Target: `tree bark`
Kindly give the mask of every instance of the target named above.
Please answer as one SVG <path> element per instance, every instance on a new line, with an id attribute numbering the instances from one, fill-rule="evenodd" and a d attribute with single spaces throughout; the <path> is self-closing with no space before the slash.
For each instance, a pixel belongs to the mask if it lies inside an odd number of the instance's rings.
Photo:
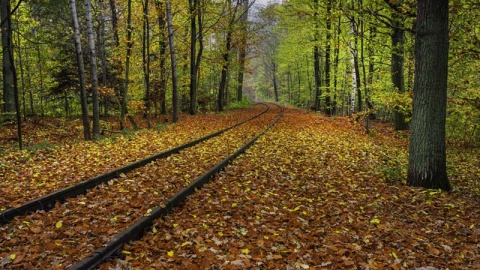
<path id="1" fill-rule="evenodd" d="M 86 18 L 88 39 L 88 43 L 90 56 L 90 65 L 91 69 L 90 71 L 90 75 L 92 87 L 91 88 L 92 92 L 93 114 L 93 138 L 96 138 L 100 136 L 99 111 L 99 103 L 98 80 L 98 76 L 96 58 L 95 42 L 93 29 L 92 16 L 92 9 L 90 0 L 85 0 Z"/>
<path id="2" fill-rule="evenodd" d="M 245 68 L 246 57 L 247 47 L 247 38 L 248 22 L 248 18 L 249 0 L 241 0 L 241 4 L 243 8 L 243 12 L 240 18 L 240 22 L 242 29 L 241 36 L 241 40 L 239 46 L 239 55 L 238 59 L 239 63 L 239 69 L 237 79 L 237 101 L 241 101 L 243 97 L 243 87 Z"/>
<path id="3" fill-rule="evenodd" d="M 15 106 L 14 79 L 13 68 L 14 63 L 11 61 L 10 54 L 13 49 L 12 38 L 12 34 L 11 27 L 8 25 L 11 20 L 11 11 L 10 0 L 2 0 L 0 3 L 0 21 L 4 24 L 1 26 L 2 46 L 2 52 L 3 66 L 2 70 L 3 76 L 3 103 L 4 101 L 3 110 L 4 114 L 3 121 L 6 122 L 14 122 Z"/>
<path id="4" fill-rule="evenodd" d="M 158 15 L 159 40 L 159 52 L 160 56 L 159 65 L 160 74 L 159 89 L 158 88 L 160 99 L 160 114 L 166 114 L 166 93 L 167 77 L 166 60 L 167 38 L 165 34 L 166 30 L 166 20 L 165 18 L 166 14 L 164 4 L 161 0 L 156 0 L 155 3 Z"/>
<path id="5" fill-rule="evenodd" d="M 325 99 L 325 112 L 328 116 L 332 116 L 331 94 L 330 83 L 331 73 L 330 75 L 331 57 L 331 43 L 332 45 L 331 37 L 331 33 L 332 29 L 331 25 L 332 17 L 332 0 L 327 0 L 326 25 L 326 41 L 325 64 L 325 84 L 326 88 Z"/>
<path id="6" fill-rule="evenodd" d="M 171 59 L 172 77 L 172 108 L 173 106 L 172 115 L 172 122 L 174 123 L 178 122 L 179 104 L 178 90 L 177 81 L 177 70 L 176 72 L 177 67 L 174 43 L 173 29 L 172 20 L 171 6 L 170 1 L 166 1 L 166 14 L 167 22 L 168 36 L 170 52 Z"/>
<path id="7" fill-rule="evenodd" d="M 127 47 L 126 51 L 125 72 L 125 77 L 124 88 L 122 92 L 121 108 L 120 123 L 120 128 L 122 131 L 125 127 L 125 119 L 127 114 L 127 110 L 129 79 L 129 74 L 130 60 L 131 52 L 133 44 L 132 39 L 132 31 L 133 31 L 131 23 L 131 10 L 132 0 L 128 0 L 127 3 Z"/>
<path id="8" fill-rule="evenodd" d="M 320 99 L 322 95 L 321 88 L 321 82 L 320 59 L 320 49 L 318 44 L 317 44 L 319 40 L 319 22 L 318 15 L 319 17 L 318 9 L 319 3 L 318 5 L 318 0 L 314 0 L 314 19 L 315 23 L 314 36 L 314 42 L 315 42 L 313 54 L 314 54 L 314 70 L 315 88 L 315 92 L 314 103 L 315 111 L 319 111 L 321 106 Z"/>
<path id="9" fill-rule="evenodd" d="M 412 186 L 418 186 L 428 188 L 438 188 L 444 190 L 452 190 L 447 176 L 446 165 L 446 153 L 445 132 L 447 89 L 449 40 L 448 33 L 448 11 L 449 7 L 448 0 L 418 0 L 417 5 L 416 36 L 415 45 L 415 73 L 413 107 L 413 113 L 411 127 L 411 135 L 409 151 L 409 162 L 407 183 Z"/>
<path id="10" fill-rule="evenodd" d="M 218 111 L 223 111 L 224 109 L 225 99 L 225 95 L 227 88 L 227 78 L 229 67 L 229 59 L 231 48 L 231 42 L 232 30 L 230 24 L 227 31 L 225 50 L 222 57 L 223 62 L 222 67 L 221 74 L 221 78 L 219 86 L 218 99 L 217 101 L 218 105 Z"/>
<path id="11" fill-rule="evenodd" d="M 143 24 L 142 51 L 144 80 L 145 94 L 146 117 L 147 119 L 147 127 L 151 129 L 150 108 L 150 50 L 149 17 L 148 18 L 149 12 L 149 0 L 145 0 L 143 13 L 144 11 Z"/>
<path id="12" fill-rule="evenodd" d="M 405 36 L 405 32 L 403 29 L 404 25 L 403 24 L 404 17 L 399 14 L 395 11 L 392 11 L 392 16 L 393 32 L 391 36 L 392 44 L 391 69 L 391 74 L 392 82 L 398 93 L 405 93 L 404 72 L 404 56 Z M 405 119 L 405 115 L 396 108 L 394 111 L 394 126 L 395 130 L 407 130 L 408 126 Z"/>
<path id="13" fill-rule="evenodd" d="M 197 107 L 197 67 L 196 60 L 197 60 L 196 56 L 197 52 L 196 48 L 197 40 L 197 16 L 199 16 L 197 6 L 199 4 L 197 0 L 189 0 L 190 24 L 190 83 L 189 87 L 190 91 L 190 102 L 189 111 L 190 115 L 195 115 Z"/>
<path id="14" fill-rule="evenodd" d="M 85 69 L 83 59 L 83 55 L 80 38 L 79 27 L 76 8 L 75 0 L 71 0 L 69 2 L 72 15 L 73 24 L 74 32 L 74 37 L 76 50 L 76 54 L 78 65 L 78 70 L 80 85 L 80 94 L 82 115 L 82 119 L 84 131 L 84 139 L 89 140 L 91 139 L 90 135 L 89 116 L 88 117 L 87 102 L 86 90 L 85 81 Z"/>
<path id="15" fill-rule="evenodd" d="M 113 33 L 114 35 L 115 47 L 117 47 L 120 45 L 119 41 L 118 28 L 118 18 L 117 13 L 115 0 L 109 0 L 109 2 L 111 13 L 111 18 Z"/>

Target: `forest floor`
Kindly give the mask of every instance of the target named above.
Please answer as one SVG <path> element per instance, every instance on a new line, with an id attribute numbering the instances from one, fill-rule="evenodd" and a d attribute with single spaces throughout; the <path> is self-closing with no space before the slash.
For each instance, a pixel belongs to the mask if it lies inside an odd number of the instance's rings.
<path id="1" fill-rule="evenodd" d="M 125 247 L 123 253 L 126 257 L 103 264 L 102 269 L 375 269 L 480 269 L 480 149 L 464 149 L 448 145 L 448 168 L 450 180 L 455 189 L 451 192 L 413 188 L 405 185 L 408 150 L 408 133 L 394 132 L 388 124 L 373 122 L 370 134 L 366 134 L 364 127 L 347 117 L 327 117 L 303 110 L 288 109 L 276 125 L 248 150 L 164 220 L 158 220 L 153 228 L 142 239 Z M 14 132 L 1 127 L 0 178 L 0 211 L 63 186 L 68 178 L 88 178 L 218 130 L 250 110 L 246 109 L 220 114 L 204 114 L 195 117 L 183 115 L 179 124 L 161 124 L 153 129 L 135 132 L 113 133 L 98 141 L 81 142 L 80 122 L 49 119 L 28 122 L 25 127 L 27 150 L 14 151 Z M 4 250 L 0 249 L 0 263 L 13 269 L 29 260 L 26 250 Z M 16 241 L 10 235 L 8 240 L 3 232 L 1 241 Z M 115 129 L 115 123 L 104 122 L 111 128 Z M 35 227 L 36 234 L 42 235 L 42 230 Z M 22 232 L 19 228 L 16 236 L 21 237 Z"/>

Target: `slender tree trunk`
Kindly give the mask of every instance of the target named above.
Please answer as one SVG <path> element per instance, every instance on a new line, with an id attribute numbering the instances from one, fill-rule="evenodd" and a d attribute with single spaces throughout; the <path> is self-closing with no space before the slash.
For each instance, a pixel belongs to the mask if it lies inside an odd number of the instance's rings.
<path id="1" fill-rule="evenodd" d="M 398 93 L 405 93 L 404 72 L 404 56 L 405 34 L 403 28 L 404 27 L 403 22 L 404 18 L 396 11 L 392 11 L 392 16 L 393 32 L 391 36 L 392 47 L 391 66 L 391 76 L 392 82 Z M 394 124 L 395 130 L 407 130 L 408 126 L 405 119 L 405 115 L 399 110 L 395 109 L 394 112 Z"/>
<path id="2" fill-rule="evenodd" d="M 176 72 L 177 67 L 174 43 L 173 29 L 172 20 L 171 6 L 170 1 L 166 1 L 166 16 L 167 20 L 168 36 L 170 52 L 171 59 L 172 77 L 172 105 L 173 109 L 172 116 L 172 122 L 174 123 L 178 122 L 179 104 L 178 90 L 177 81 L 177 70 Z"/>
<path id="3" fill-rule="evenodd" d="M 108 87 L 107 74 L 107 65 L 106 46 L 105 48 L 106 42 L 105 23 L 106 19 L 105 12 L 104 0 L 100 0 L 99 3 L 100 4 L 99 17 L 100 24 L 98 34 L 98 39 L 100 43 L 99 45 L 100 61 L 102 72 L 102 84 L 104 87 Z M 104 98 L 104 117 L 106 118 L 108 115 L 108 102 L 109 98 L 107 94 L 102 98 Z"/>
<path id="4" fill-rule="evenodd" d="M 231 40 L 232 32 L 231 25 L 229 25 L 227 32 L 226 41 L 226 45 L 225 50 L 222 57 L 223 61 L 222 69 L 221 74 L 221 80 L 219 86 L 218 101 L 217 99 L 218 105 L 218 111 L 223 111 L 224 109 L 225 100 L 227 85 L 227 78 L 229 67 L 229 59 L 231 48 Z"/>
<path id="5" fill-rule="evenodd" d="M 197 107 L 197 66 L 196 62 L 197 58 L 196 57 L 197 51 L 196 47 L 197 41 L 197 16 L 201 15 L 197 14 L 198 10 L 197 6 L 199 3 L 195 0 L 189 0 L 190 22 L 190 83 L 189 87 L 190 91 L 190 102 L 189 111 L 190 115 L 195 115 Z"/>
<path id="6" fill-rule="evenodd" d="M 198 37 L 197 36 L 198 44 L 198 49 L 196 63 L 196 74 L 197 78 L 196 82 L 197 86 L 197 92 L 198 92 L 200 80 L 200 67 L 204 49 L 203 34 L 203 5 L 201 1 L 199 0 L 195 0 L 198 1 L 197 6 L 197 21 L 198 29 L 197 33 Z"/>
<path id="7" fill-rule="evenodd" d="M 13 49 L 12 38 L 12 31 L 11 26 L 7 25 L 11 22 L 11 5 L 10 0 L 2 0 L 0 3 L 0 21 L 4 23 L 1 25 L 2 47 L 3 48 L 2 52 L 3 66 L 2 70 L 3 74 L 3 103 L 4 101 L 3 109 L 4 115 L 3 122 L 14 122 L 15 106 L 14 79 L 13 68 L 14 63 L 11 60 L 10 54 Z"/>
<path id="8" fill-rule="evenodd" d="M 93 29 L 92 16 L 92 9 L 90 0 L 85 0 L 86 18 L 87 27 L 88 41 L 90 57 L 90 66 L 91 68 L 90 75 L 92 87 L 92 92 L 93 114 L 93 138 L 96 138 L 100 136 L 99 111 L 99 103 L 98 80 L 98 74 L 97 70 L 95 42 Z"/>
<path id="9" fill-rule="evenodd" d="M 89 140 L 91 139 L 90 135 L 89 116 L 88 117 L 87 102 L 86 90 L 85 81 L 85 69 L 83 59 L 83 52 L 82 52 L 77 14 L 75 0 L 69 0 L 70 7 L 72 15 L 73 24 L 74 32 L 74 36 L 78 66 L 78 70 L 80 85 L 80 97 L 81 101 L 82 117 L 84 132 L 84 139 Z"/>
<path id="10" fill-rule="evenodd" d="M 148 14 L 149 16 L 149 0 L 145 0 L 144 7 L 143 35 L 142 36 L 142 47 L 143 69 L 144 75 L 145 97 L 146 114 L 147 120 L 147 127 L 151 129 L 150 108 L 150 48 L 149 19 Z"/>
<path id="11" fill-rule="evenodd" d="M 241 4 L 243 8 L 243 12 L 240 18 L 240 22 L 242 30 L 241 35 L 241 40 L 239 46 L 239 58 L 238 56 L 239 64 L 239 70 L 237 78 L 237 101 L 241 101 L 243 97 L 243 90 L 245 67 L 246 56 L 247 48 L 248 12 L 249 4 L 249 0 L 242 0 Z"/>
<path id="12" fill-rule="evenodd" d="M 166 97 L 167 75 L 166 60 L 167 40 L 167 36 L 165 35 L 166 31 L 166 21 L 165 19 L 166 13 L 163 1 L 156 0 L 155 3 L 158 15 L 159 39 L 159 49 L 160 59 L 159 63 L 160 75 L 159 73 L 160 78 L 160 82 L 158 92 L 159 90 L 160 102 L 160 107 L 161 114 L 166 114 Z"/>
<path id="13" fill-rule="evenodd" d="M 331 71 L 330 73 L 331 60 L 330 62 L 331 54 L 331 33 L 332 29 L 331 25 L 332 17 L 332 0 L 327 0 L 326 25 L 326 40 L 325 65 L 325 84 L 326 88 L 325 107 L 326 105 L 325 111 L 328 116 L 332 116 L 331 94 L 330 83 Z"/>
<path id="14" fill-rule="evenodd" d="M 273 65 L 273 80 L 274 94 L 274 98 L 275 102 L 278 102 L 279 100 L 278 80 L 277 77 L 277 68 L 275 62 Z"/>
<path id="15" fill-rule="evenodd" d="M 334 93 L 332 107 L 332 115 L 335 115 L 337 112 L 337 93 L 338 89 L 337 88 L 338 79 L 339 53 L 340 42 L 341 30 L 341 18 L 340 16 L 338 17 L 337 30 L 336 39 L 334 53 L 334 66 L 333 64 L 334 72 L 334 76 L 333 89 Z"/>
<path id="16" fill-rule="evenodd" d="M 132 31 L 133 31 L 131 23 L 131 10 L 132 0 L 128 0 L 127 3 L 127 47 L 126 51 L 125 72 L 125 79 L 124 88 L 122 92 L 121 109 L 120 124 L 120 128 L 122 131 L 125 127 L 125 120 L 127 113 L 128 95 L 129 79 L 130 57 L 133 44 L 132 39 Z"/>
<path id="17" fill-rule="evenodd" d="M 118 26 L 118 18 L 117 13 L 115 0 L 109 0 L 109 2 L 111 13 L 111 18 L 113 33 L 114 35 L 115 47 L 119 47 L 120 43 L 119 41 Z"/>
<path id="18" fill-rule="evenodd" d="M 314 68 L 315 90 L 315 96 L 314 101 L 315 111 L 319 111 L 320 109 L 321 102 L 320 101 L 322 95 L 321 88 L 321 82 L 320 59 L 320 48 L 318 44 L 319 40 L 319 18 L 318 20 L 319 15 L 318 10 L 319 7 L 318 0 L 314 0 L 314 19 L 315 23 L 314 42 L 315 42 L 314 49 Z"/>
<path id="19" fill-rule="evenodd" d="M 18 31 L 17 30 L 16 41 L 18 49 L 17 50 L 18 59 L 18 63 L 20 71 L 20 76 L 22 87 L 21 85 L 22 99 L 22 105 L 24 121 L 26 121 L 27 114 L 26 111 L 26 95 L 25 84 L 24 67 L 24 63 L 22 53 L 21 43 L 20 32 Z M 16 24 L 17 29 L 19 29 L 19 23 L 17 19 Z"/>
<path id="20" fill-rule="evenodd" d="M 448 32 L 448 11 L 449 7 L 448 0 L 418 0 L 417 5 L 416 36 L 415 45 L 415 71 L 413 109 L 409 155 L 409 162 L 407 183 L 412 186 L 419 186 L 427 188 L 437 188 L 445 190 L 451 190 L 451 186 L 447 177 L 445 131 L 447 92 L 448 62 L 449 41 Z"/>

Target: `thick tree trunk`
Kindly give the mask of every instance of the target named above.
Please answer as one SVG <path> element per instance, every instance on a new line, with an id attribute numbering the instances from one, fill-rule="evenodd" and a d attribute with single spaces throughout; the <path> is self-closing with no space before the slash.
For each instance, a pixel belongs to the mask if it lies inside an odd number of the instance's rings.
<path id="1" fill-rule="evenodd" d="M 167 22 L 168 36 L 170 52 L 171 59 L 172 77 L 172 108 L 173 106 L 172 115 L 172 122 L 174 123 L 178 122 L 179 104 L 178 90 L 177 81 L 177 70 L 176 72 L 177 67 L 174 43 L 173 29 L 172 20 L 171 6 L 170 1 L 166 1 L 166 14 Z"/>
<path id="2" fill-rule="evenodd" d="M 447 177 L 446 164 L 445 124 L 446 118 L 447 85 L 449 40 L 448 33 L 448 0 L 418 0 L 417 5 L 416 36 L 415 45 L 415 70 L 413 112 L 409 153 L 409 162 L 407 183 L 412 186 L 419 186 L 427 188 L 437 188 L 445 190 L 451 190 L 451 186 Z"/>
<path id="3" fill-rule="evenodd" d="M 398 93 L 405 93 L 404 72 L 404 56 L 405 34 L 403 28 L 403 17 L 395 11 L 393 11 L 392 14 L 393 32 L 391 37 L 392 43 L 391 70 L 391 74 L 392 82 Z M 399 110 L 394 110 L 394 124 L 395 130 L 407 130 L 408 126 L 405 119 L 405 115 Z"/>
<path id="4" fill-rule="evenodd" d="M 73 24 L 74 32 L 74 37 L 76 50 L 76 54 L 78 65 L 78 69 L 80 85 L 80 94 L 82 115 L 82 119 L 84 131 L 84 139 L 89 140 L 91 139 L 90 135 L 89 116 L 88 117 L 87 102 L 86 90 L 85 81 L 85 69 L 83 59 L 83 52 L 82 52 L 77 14 L 75 0 L 71 0 L 69 2 L 72 15 Z"/>
<path id="5" fill-rule="evenodd" d="M 92 18 L 92 9 L 90 0 L 85 0 L 86 18 L 88 39 L 88 43 L 90 56 L 90 68 L 91 66 L 90 75 L 92 87 L 91 89 L 92 91 L 93 115 L 93 138 L 96 138 L 100 136 L 99 111 L 99 103 L 98 80 L 98 76 L 96 58 L 96 53 L 94 36 Z"/>
<path id="6" fill-rule="evenodd" d="M 13 122 L 15 117 L 15 104 L 14 81 L 13 67 L 14 63 L 11 61 L 10 54 L 13 49 L 12 38 L 12 32 L 8 25 L 10 21 L 11 16 L 10 11 L 10 0 L 2 0 L 0 3 L 0 21 L 4 23 L 1 25 L 2 47 L 2 52 L 3 66 L 2 70 L 3 74 L 3 101 L 4 103 L 3 108 L 4 116 L 3 121 L 8 122 Z"/>

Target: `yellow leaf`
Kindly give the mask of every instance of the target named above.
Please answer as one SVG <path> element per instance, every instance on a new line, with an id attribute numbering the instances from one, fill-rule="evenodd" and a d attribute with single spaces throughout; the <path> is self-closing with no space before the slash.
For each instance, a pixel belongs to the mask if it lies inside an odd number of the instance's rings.
<path id="1" fill-rule="evenodd" d="M 248 250 L 250 249 L 246 248 L 241 250 L 242 254 L 247 255 L 248 255 L 250 251 Z"/>
<path id="2" fill-rule="evenodd" d="M 395 252 L 392 252 L 391 255 L 394 259 L 398 259 L 398 257 Z"/>
<path id="3" fill-rule="evenodd" d="M 157 233 L 159 231 L 155 228 L 157 227 L 152 227 L 152 231 L 153 233 Z"/>
<path id="4" fill-rule="evenodd" d="M 181 244 L 181 247 L 183 247 L 187 245 L 190 245 L 192 243 L 188 241 L 184 242 Z"/>
<path id="5" fill-rule="evenodd" d="M 13 260 L 11 261 L 15 260 L 16 256 L 16 254 L 10 254 L 9 258 L 10 256 L 10 260 Z"/>
<path id="6" fill-rule="evenodd" d="M 130 251 L 122 250 L 122 252 L 121 253 L 125 255 L 129 255 L 132 253 Z"/>
<path id="7" fill-rule="evenodd" d="M 56 222 L 55 226 L 58 230 L 59 229 L 63 226 L 63 222 L 62 221 L 57 221 L 59 222 Z"/>
<path id="8" fill-rule="evenodd" d="M 224 235 L 223 232 L 219 231 L 221 232 L 218 232 L 219 237 L 220 236 L 223 236 Z"/>
<path id="9" fill-rule="evenodd" d="M 374 219 L 370 220 L 370 223 L 374 225 L 376 225 L 380 224 L 380 220 L 377 218 L 372 218 Z"/>
<path id="10" fill-rule="evenodd" d="M 237 203 L 232 203 L 232 207 L 236 207 L 237 205 Z"/>
<path id="11" fill-rule="evenodd" d="M 86 202 L 82 201 L 78 202 L 77 203 L 77 204 L 82 205 L 86 205 Z"/>
<path id="12" fill-rule="evenodd" d="M 174 251 L 170 251 L 166 253 L 168 254 L 167 255 L 170 257 L 172 257 L 174 255 Z"/>
<path id="13" fill-rule="evenodd" d="M 178 224 L 173 224 L 173 228 L 179 227 L 178 226 Z"/>

